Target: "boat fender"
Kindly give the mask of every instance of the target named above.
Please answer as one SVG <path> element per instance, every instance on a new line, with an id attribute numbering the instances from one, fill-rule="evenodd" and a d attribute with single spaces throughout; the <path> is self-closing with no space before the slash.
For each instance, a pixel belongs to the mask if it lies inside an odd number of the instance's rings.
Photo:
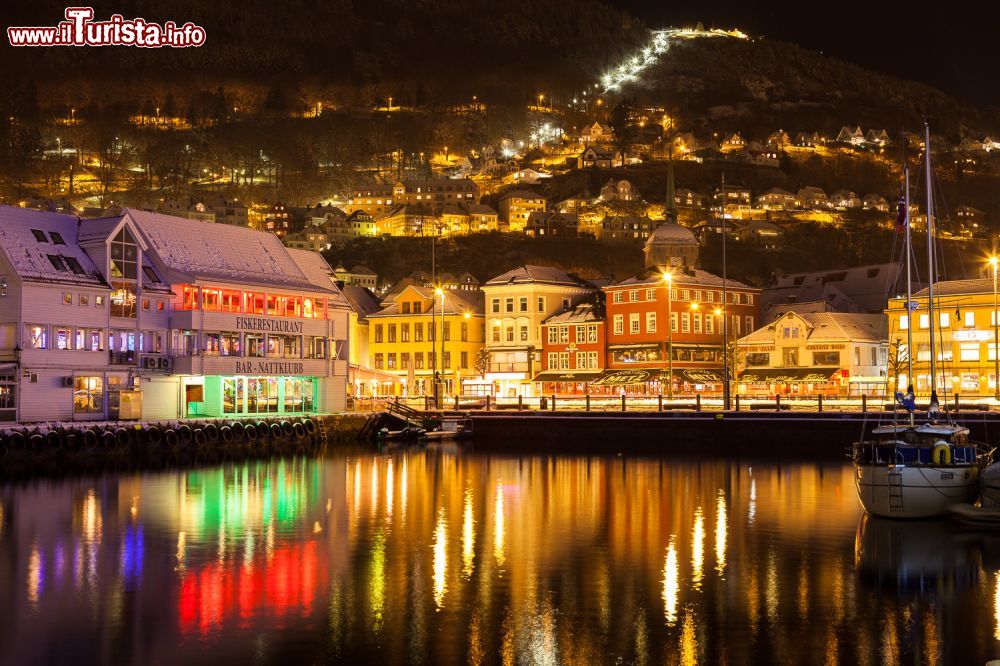
<path id="1" fill-rule="evenodd" d="M 45 438 L 39 433 L 34 433 L 29 438 L 29 449 L 33 455 L 41 455 L 44 450 Z"/>
<path id="2" fill-rule="evenodd" d="M 227 425 L 223 425 L 219 430 L 219 435 L 221 439 L 224 443 L 230 443 L 233 439 L 233 433 L 231 428 Z"/>
<path id="3" fill-rule="evenodd" d="M 312 435 L 316 434 L 317 428 L 316 423 L 311 419 L 306 418 L 303 422 L 304 427 L 308 435 Z"/>
<path id="4" fill-rule="evenodd" d="M 207 423 L 203 429 L 205 434 L 209 441 L 213 442 L 218 440 L 219 434 L 218 427 L 213 423 Z"/>
<path id="5" fill-rule="evenodd" d="M 931 456 L 932 462 L 936 465 L 950 465 L 952 461 L 952 455 L 950 446 L 944 440 L 940 440 L 935 443 L 932 449 Z"/>
<path id="6" fill-rule="evenodd" d="M 285 437 L 290 437 L 293 433 L 293 427 L 291 422 L 287 421 L 282 421 L 280 424 L 281 429 Z"/>
<path id="7" fill-rule="evenodd" d="M 207 437 L 205 432 L 202 428 L 198 428 L 193 431 L 193 441 L 196 446 L 201 447 L 205 445 L 207 441 Z"/>
<path id="8" fill-rule="evenodd" d="M 233 433 L 237 439 L 243 439 L 246 431 L 244 424 L 240 421 L 233 421 L 230 426 Z"/>
<path id="9" fill-rule="evenodd" d="M 258 438 L 258 431 L 256 427 L 252 424 L 248 424 L 244 430 L 244 435 L 248 442 L 255 442 Z"/>
<path id="10" fill-rule="evenodd" d="M 301 422 L 297 422 L 292 425 L 293 436 L 297 440 L 303 440 L 306 436 L 306 430 L 304 426 Z"/>
<path id="11" fill-rule="evenodd" d="M 264 421 L 259 421 L 256 425 L 258 437 L 262 439 L 266 438 L 269 432 L 269 428 L 268 424 Z"/>
<path id="12" fill-rule="evenodd" d="M 77 453 L 81 447 L 80 436 L 78 432 L 74 431 L 70 431 L 65 436 L 65 447 L 68 453 Z M 1 452 L 0 456 L 2 456 Z"/>
<path id="13" fill-rule="evenodd" d="M 187 424 L 182 424 L 177 428 L 177 432 L 180 439 L 184 442 L 190 442 L 192 438 L 192 428 Z"/>
<path id="14" fill-rule="evenodd" d="M 172 448 L 178 445 L 179 441 L 179 437 L 176 431 L 171 428 L 167 428 L 163 433 L 163 439 L 164 443 L 168 448 Z"/>
<path id="15" fill-rule="evenodd" d="M 62 439 L 62 435 L 56 431 L 49 431 L 46 435 L 46 446 L 50 452 L 58 452 L 62 447 L 63 442 Z"/>
<path id="16" fill-rule="evenodd" d="M 281 425 L 275 422 L 271 422 L 270 429 L 271 435 L 273 439 L 278 440 L 282 438 L 283 434 Z"/>
<path id="17" fill-rule="evenodd" d="M 100 435 L 102 447 L 108 450 L 114 449 L 117 441 L 115 436 L 113 432 L 109 431 L 102 431 Z"/>
<path id="18" fill-rule="evenodd" d="M 131 443 L 131 433 L 124 428 L 118 428 L 115 432 L 115 440 L 119 448 L 127 448 Z"/>
<path id="19" fill-rule="evenodd" d="M 161 442 L 162 438 L 162 434 L 160 428 L 155 425 L 150 426 L 146 432 L 146 436 L 147 440 L 150 444 L 157 445 Z"/>
<path id="20" fill-rule="evenodd" d="M 82 435 L 84 447 L 88 449 L 93 449 L 97 447 L 98 443 L 98 435 L 96 431 L 92 429 L 88 429 L 83 431 Z"/>
<path id="21" fill-rule="evenodd" d="M 23 432 L 15 431 L 9 435 L 8 442 L 9 440 L 10 449 L 15 452 L 21 452 L 25 450 L 27 441 Z"/>

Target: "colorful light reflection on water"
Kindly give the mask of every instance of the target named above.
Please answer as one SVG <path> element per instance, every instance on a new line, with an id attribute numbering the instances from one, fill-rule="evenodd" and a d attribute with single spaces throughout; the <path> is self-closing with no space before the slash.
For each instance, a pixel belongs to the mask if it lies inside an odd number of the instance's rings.
<path id="1" fill-rule="evenodd" d="M 365 663 L 800 663 L 981 663 L 1000 656 L 1000 537 L 955 530 L 945 523 L 904 523 L 862 519 L 847 465 L 741 463 L 539 456 L 507 457 L 445 451 L 343 455 L 233 464 L 206 469 L 47 481 L 0 488 L 0 663 L 286 663 L 343 661 Z"/>

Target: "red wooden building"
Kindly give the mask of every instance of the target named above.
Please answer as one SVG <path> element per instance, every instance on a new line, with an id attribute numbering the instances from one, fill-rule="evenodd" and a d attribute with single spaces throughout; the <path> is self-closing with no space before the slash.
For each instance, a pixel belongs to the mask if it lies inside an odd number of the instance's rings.
<path id="1" fill-rule="evenodd" d="M 541 394 L 585 394 L 589 383 L 597 379 L 605 368 L 606 350 L 606 323 L 600 315 L 599 308 L 592 303 L 581 303 L 572 309 L 553 315 L 542 323 L 542 349 L 541 360 L 542 370 L 533 380 L 541 383 Z"/>

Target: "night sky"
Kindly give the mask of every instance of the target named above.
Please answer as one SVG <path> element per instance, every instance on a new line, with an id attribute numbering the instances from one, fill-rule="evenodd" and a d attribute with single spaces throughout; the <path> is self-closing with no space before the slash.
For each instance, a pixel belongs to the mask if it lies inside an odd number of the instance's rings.
<path id="1" fill-rule="evenodd" d="M 611 4 L 632 14 L 652 27 L 692 25 L 700 20 L 708 27 L 738 27 L 749 33 L 789 42 L 886 74 L 928 83 L 962 100 L 979 104 L 1000 104 L 1000 90 L 997 85 L 1000 60 L 996 14 L 988 9 L 990 3 L 951 2 L 935 4 L 933 13 L 925 13 L 926 3 L 843 0 L 822 3 L 797 0 L 769 0 L 765 2 L 747 2 L 743 0 L 700 0 L 696 2 L 679 2 L 667 0 L 606 0 Z"/>

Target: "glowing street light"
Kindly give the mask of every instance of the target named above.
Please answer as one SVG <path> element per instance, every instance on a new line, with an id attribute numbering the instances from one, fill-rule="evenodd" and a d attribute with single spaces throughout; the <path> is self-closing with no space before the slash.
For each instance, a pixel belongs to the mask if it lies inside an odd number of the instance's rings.
<path id="1" fill-rule="evenodd" d="M 994 382 L 995 386 L 994 397 L 996 400 L 1000 400 L 1000 354 L 998 349 L 1000 341 L 998 337 L 998 331 L 1000 331 L 1000 317 L 997 312 L 998 300 L 998 267 L 1000 267 L 1000 257 L 994 255 L 989 258 L 988 262 L 992 268 L 993 276 L 993 283 L 994 307 L 992 317 L 994 332 L 994 349 L 995 369 Z"/>
<path id="2" fill-rule="evenodd" d="M 667 344 L 668 366 L 668 399 L 673 400 L 673 384 L 672 361 L 672 334 L 673 330 L 672 307 L 672 281 L 673 275 L 671 271 L 667 271 L 662 274 L 662 279 L 665 285 L 667 294 L 667 321 L 668 337 Z"/>

